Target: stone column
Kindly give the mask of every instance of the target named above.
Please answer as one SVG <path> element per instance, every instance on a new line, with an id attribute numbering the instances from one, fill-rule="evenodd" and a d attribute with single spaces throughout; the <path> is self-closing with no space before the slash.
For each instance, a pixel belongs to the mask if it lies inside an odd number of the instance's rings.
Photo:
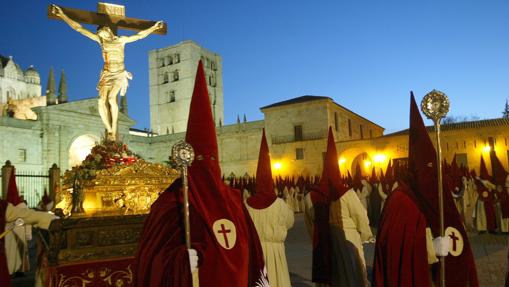
<path id="1" fill-rule="evenodd" d="M 54 163 L 48 172 L 49 176 L 49 194 L 48 196 L 50 197 L 51 201 L 55 201 L 56 193 L 60 191 L 61 189 L 60 172 L 60 168 L 56 165 L 58 164 Z"/>
<path id="2" fill-rule="evenodd" d="M 1 171 L 2 175 L 2 186 L 1 198 L 4 200 L 7 194 L 8 186 L 10 177 L 14 169 L 14 166 L 12 166 L 10 161 L 8 159 L 3 167 L 2 165 Z"/>

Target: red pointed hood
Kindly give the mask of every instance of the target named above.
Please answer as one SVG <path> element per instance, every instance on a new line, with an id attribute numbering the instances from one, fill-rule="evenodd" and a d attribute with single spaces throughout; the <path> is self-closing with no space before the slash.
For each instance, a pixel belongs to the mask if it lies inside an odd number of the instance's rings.
<path id="1" fill-rule="evenodd" d="M 347 176 L 346 178 L 347 184 L 350 188 L 351 187 L 353 186 L 353 179 L 349 170 L 347 170 Z"/>
<path id="2" fill-rule="evenodd" d="M 20 197 L 19 194 L 16 182 L 15 170 L 14 168 L 10 177 L 6 198 L 6 201 L 10 203 L 15 206 L 21 203 L 22 202 Z"/>
<path id="3" fill-rule="evenodd" d="M 491 181 L 491 177 L 488 172 L 483 156 L 481 154 L 480 169 L 480 177 L 482 180 L 486 180 Z"/>
<path id="4" fill-rule="evenodd" d="M 375 167 L 373 167 L 372 170 L 370 180 L 371 185 L 372 184 L 376 184 L 374 183 L 378 182 L 378 180 L 376 174 Z"/>
<path id="5" fill-rule="evenodd" d="M 354 189 L 355 190 L 361 190 L 362 188 L 362 182 L 361 184 L 362 177 L 362 173 L 360 165 L 359 166 L 358 162 L 355 168 L 355 172 L 353 180 L 352 186 Z"/>
<path id="6" fill-rule="evenodd" d="M 312 195 L 313 202 L 318 201 L 324 202 L 337 200 L 339 198 L 348 190 L 343 184 L 341 178 L 339 167 L 337 153 L 333 133 L 331 128 L 329 127 L 328 139 L 327 148 L 323 170 L 319 185 L 319 189 L 315 192 Z"/>
<path id="7" fill-rule="evenodd" d="M 500 161 L 496 155 L 494 151 L 491 154 L 491 161 L 493 174 L 493 178 L 496 185 L 500 185 L 504 187 L 506 183 L 506 179 L 508 175 L 508 173 L 505 169 Z"/>
<path id="8" fill-rule="evenodd" d="M 46 189 L 44 189 L 44 193 L 41 199 L 42 203 L 45 205 L 49 204 L 50 202 L 51 204 L 51 200 L 48 195 Z"/>
<path id="9" fill-rule="evenodd" d="M 194 89 L 191 101 L 186 136 L 186 141 L 193 146 L 196 158 L 191 167 L 194 173 L 207 169 L 209 174 L 220 180 L 221 174 L 218 157 L 218 149 L 214 123 L 207 88 L 207 84 L 202 62 L 200 61 L 197 70 Z"/>
<path id="10" fill-rule="evenodd" d="M 434 234 L 438 234 L 439 223 L 438 212 L 438 182 L 436 152 L 425 126 L 412 92 L 411 97 L 410 117 L 409 140 L 409 171 L 413 176 L 413 180 L 411 184 L 415 194 L 418 199 L 417 203 L 421 209 L 427 216 L 428 222 L 433 228 Z"/>
<path id="11" fill-rule="evenodd" d="M 258 162 L 256 176 L 256 190 L 255 194 L 247 199 L 247 204 L 253 208 L 258 209 L 264 209 L 270 206 L 277 198 L 277 196 L 274 191 L 274 187 L 271 170 L 271 164 L 269 150 L 267 142 L 265 133 L 265 129 L 263 129 Z"/>

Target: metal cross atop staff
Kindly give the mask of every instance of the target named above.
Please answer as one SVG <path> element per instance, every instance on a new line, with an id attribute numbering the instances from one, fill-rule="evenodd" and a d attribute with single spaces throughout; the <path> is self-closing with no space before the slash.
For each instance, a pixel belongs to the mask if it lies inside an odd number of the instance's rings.
<path id="1" fill-rule="evenodd" d="M 441 237 L 445 237 L 444 220 L 443 187 L 442 182 L 442 168 L 441 153 L 440 130 L 440 125 L 441 119 L 447 115 L 450 106 L 448 97 L 443 93 L 437 90 L 433 90 L 423 97 L 421 104 L 421 109 L 426 116 L 434 122 L 437 143 L 436 144 L 437 167 L 438 181 L 438 197 L 439 205 L 440 235 Z M 440 286 L 445 287 L 445 257 L 440 257 Z"/>
<path id="2" fill-rule="evenodd" d="M 52 19 L 57 19 L 62 20 L 75 30 L 86 37 L 98 43 L 101 47 L 104 64 L 97 87 L 99 93 L 98 108 L 101 119 L 106 129 L 106 138 L 113 141 L 117 141 L 118 117 L 118 100 L 117 95 L 125 96 L 128 85 L 128 80 L 132 80 L 132 74 L 125 70 L 124 61 L 124 48 L 125 44 L 145 38 L 151 33 L 162 34 L 166 34 L 167 28 L 166 24 L 161 21 L 157 22 L 125 17 L 125 6 L 98 2 L 98 12 L 93 12 L 50 5 L 48 8 L 48 17 Z M 118 28 L 139 31 L 138 33 L 130 36 L 117 36 L 117 32 Z M 97 32 L 93 32 L 83 27 L 80 23 L 99 25 Z"/>

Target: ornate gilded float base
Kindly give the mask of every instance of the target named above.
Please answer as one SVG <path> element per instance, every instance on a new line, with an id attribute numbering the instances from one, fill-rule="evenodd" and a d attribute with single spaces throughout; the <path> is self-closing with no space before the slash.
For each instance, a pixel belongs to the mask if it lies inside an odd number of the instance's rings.
<path id="1" fill-rule="evenodd" d="M 112 214 L 143 214 L 148 213 L 151 204 L 156 200 L 160 193 L 166 189 L 174 180 L 181 175 L 178 171 L 167 166 L 160 164 L 149 163 L 139 159 L 136 163 L 128 165 L 117 165 L 110 168 L 97 171 L 93 171 L 93 176 L 91 179 L 83 180 L 82 187 L 84 199 L 83 204 L 85 214 L 71 214 L 73 186 L 68 184 L 63 186 L 62 192 L 57 193 L 57 201 L 59 201 L 56 207 L 62 209 L 66 215 L 79 216 L 101 215 Z M 64 182 L 69 183 L 73 179 L 64 178 Z M 63 176 L 71 177 L 71 173 L 67 174 Z"/>

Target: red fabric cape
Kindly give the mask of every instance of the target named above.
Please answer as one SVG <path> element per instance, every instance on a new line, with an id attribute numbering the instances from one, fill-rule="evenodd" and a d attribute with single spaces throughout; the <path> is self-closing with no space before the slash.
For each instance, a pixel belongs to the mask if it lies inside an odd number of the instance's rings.
<path id="1" fill-rule="evenodd" d="M 0 286 L 4 287 L 11 287 L 11 281 L 9 273 L 7 266 L 7 260 L 5 252 L 5 237 L 0 240 Z M 8 202 L 4 200 L 0 199 L 0 233 L 5 230 L 6 218 L 5 219 Z"/>
<path id="2" fill-rule="evenodd" d="M 385 205 L 380 222 L 376 240 L 373 276 L 373 286 L 385 287 L 402 286 L 427 287 L 431 286 L 429 267 L 427 260 L 426 237 L 425 231 L 427 224 L 425 217 L 409 195 L 411 192 L 405 184 L 400 184 L 391 194 L 387 199 Z"/>
<path id="3" fill-rule="evenodd" d="M 163 287 L 168 286 L 181 287 L 191 286 L 191 280 L 188 255 L 185 245 L 182 212 L 181 180 L 179 179 L 172 184 L 158 199 L 152 206 L 149 214 L 145 222 L 137 253 L 134 281 L 134 286 L 159 286 Z M 238 190 L 230 190 L 232 195 L 230 203 L 225 203 L 225 209 L 236 210 L 237 217 L 233 221 L 236 227 L 237 240 L 234 248 L 229 250 L 224 249 L 218 244 L 215 236 L 207 222 L 190 201 L 190 219 L 192 247 L 198 251 L 199 257 L 199 272 L 200 286 L 204 287 L 235 286 L 254 286 L 259 278 L 264 266 L 263 259 L 263 252 L 255 228 L 247 211 L 242 204 Z"/>

